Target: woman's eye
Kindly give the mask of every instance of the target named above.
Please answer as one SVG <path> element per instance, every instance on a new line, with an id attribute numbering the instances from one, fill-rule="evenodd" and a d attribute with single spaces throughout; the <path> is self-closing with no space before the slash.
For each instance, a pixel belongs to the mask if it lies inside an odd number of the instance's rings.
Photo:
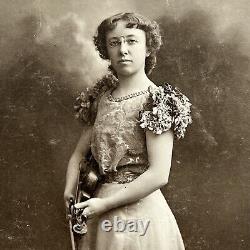
<path id="1" fill-rule="evenodd" d="M 122 42 L 123 44 L 123 42 L 128 44 L 129 45 L 133 45 L 137 43 L 139 41 L 135 39 L 128 39 L 123 41 L 118 40 L 114 40 L 109 42 L 109 45 L 111 48 L 116 47 L 121 45 Z"/>
<path id="2" fill-rule="evenodd" d="M 126 41 L 128 42 L 126 43 L 131 44 L 136 44 L 138 41 L 135 39 L 130 39 Z"/>

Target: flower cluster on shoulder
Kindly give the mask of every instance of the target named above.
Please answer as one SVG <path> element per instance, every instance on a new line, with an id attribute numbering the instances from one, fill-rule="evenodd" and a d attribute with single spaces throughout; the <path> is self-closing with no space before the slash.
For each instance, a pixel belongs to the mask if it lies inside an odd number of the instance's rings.
<path id="1" fill-rule="evenodd" d="M 157 134 L 161 134 L 161 133 L 170 129 L 173 129 L 174 134 L 177 139 L 183 138 L 186 131 L 187 126 L 192 122 L 191 115 L 191 104 L 189 100 L 178 88 L 174 87 L 167 83 L 162 86 L 155 88 L 150 88 L 150 102 L 146 104 L 145 110 L 140 111 L 139 116 L 140 127 L 149 129 L 150 130 Z"/>
<path id="2" fill-rule="evenodd" d="M 75 117 L 81 121 L 86 124 L 90 124 L 93 123 L 93 119 L 95 118 L 96 108 L 97 103 L 95 102 L 100 95 L 109 89 L 116 86 L 117 82 L 117 79 L 111 74 L 107 74 L 101 79 L 97 81 L 95 85 L 91 88 L 87 88 L 83 91 L 77 96 L 74 104 L 75 116 Z"/>

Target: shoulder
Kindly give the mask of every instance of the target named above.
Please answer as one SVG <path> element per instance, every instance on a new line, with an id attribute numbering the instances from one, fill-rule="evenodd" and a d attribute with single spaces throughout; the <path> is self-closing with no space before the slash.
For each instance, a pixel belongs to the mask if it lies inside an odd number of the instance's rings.
<path id="1" fill-rule="evenodd" d="M 139 111 L 139 116 L 140 126 L 145 129 L 151 130 L 154 134 L 160 134 L 171 129 L 172 129 L 176 138 L 180 138 L 184 137 L 185 132 L 188 125 L 192 122 L 191 115 L 191 103 L 187 96 L 186 96 L 177 88 L 167 83 L 160 86 L 149 86 L 148 91 L 149 92 L 148 99 L 144 106 L 143 110 Z"/>
<path id="2" fill-rule="evenodd" d="M 117 84 L 117 82 L 115 78 L 109 74 L 107 75 L 106 75 L 101 79 L 96 82 L 94 86 L 90 88 L 86 88 L 80 93 L 78 95 L 75 100 L 74 108 L 75 112 L 75 117 L 85 124 L 86 124 L 90 125 L 94 123 L 98 107 L 99 102 L 102 96 L 111 89 Z"/>

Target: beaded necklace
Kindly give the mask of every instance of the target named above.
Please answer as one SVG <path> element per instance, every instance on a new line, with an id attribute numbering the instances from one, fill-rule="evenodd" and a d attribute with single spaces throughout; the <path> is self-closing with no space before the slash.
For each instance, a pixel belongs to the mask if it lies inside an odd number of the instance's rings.
<path id="1" fill-rule="evenodd" d="M 148 89 L 141 91 L 129 94 L 129 95 L 124 96 L 120 97 L 116 97 L 116 98 L 112 96 L 112 92 L 113 92 L 112 90 L 108 96 L 108 99 L 111 101 L 118 102 L 122 102 L 120 101 L 126 100 L 131 98 L 136 97 L 140 95 L 144 94 L 148 92 Z"/>

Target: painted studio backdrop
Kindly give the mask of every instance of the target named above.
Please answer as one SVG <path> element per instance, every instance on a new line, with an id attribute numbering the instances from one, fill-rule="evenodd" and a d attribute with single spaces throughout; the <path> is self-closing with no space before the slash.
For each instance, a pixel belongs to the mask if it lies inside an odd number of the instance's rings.
<path id="1" fill-rule="evenodd" d="M 73 103 L 78 93 L 87 86 L 93 86 L 94 82 L 105 74 L 107 63 L 99 59 L 92 42 L 92 37 L 99 22 L 106 17 L 119 12 L 135 11 L 158 21 L 161 27 L 164 44 L 158 56 L 158 64 L 151 77 L 156 84 L 167 82 L 180 88 L 190 99 L 193 104 L 193 124 L 189 128 L 185 139 L 175 143 L 170 181 L 162 190 L 176 217 L 187 249 L 194 250 L 227 250 L 250 249 L 250 217 L 249 186 L 250 174 L 249 162 L 250 158 L 249 124 L 250 118 L 249 99 L 250 81 L 249 71 L 250 61 L 250 3 L 246 0 L 210 0 L 170 0 L 162 1 L 140 0 L 117 1 L 79 0 L 70 1 L 62 0 L 15 0 L 0 2 L 0 179 L 1 191 L 0 196 L 0 249 L 40 250 L 44 249 L 63 250 L 70 250 L 70 239 L 64 212 L 63 196 L 65 176 L 68 161 L 82 130 L 82 125 L 74 118 Z"/>

